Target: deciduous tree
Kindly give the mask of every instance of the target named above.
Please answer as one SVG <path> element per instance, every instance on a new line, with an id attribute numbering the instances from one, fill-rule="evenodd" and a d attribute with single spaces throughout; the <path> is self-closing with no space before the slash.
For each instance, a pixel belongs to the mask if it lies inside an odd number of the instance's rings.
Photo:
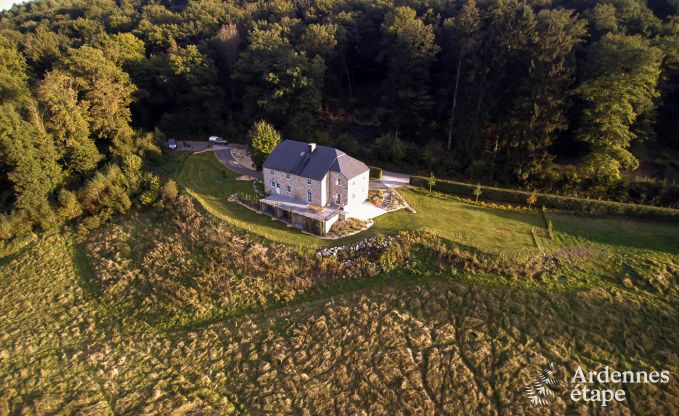
<path id="1" fill-rule="evenodd" d="M 281 140 L 281 135 L 271 124 L 263 120 L 259 120 L 253 124 L 248 134 L 248 138 L 249 146 L 254 163 L 259 168 Z"/>
<path id="2" fill-rule="evenodd" d="M 579 139 L 591 145 L 585 168 L 594 176 L 608 178 L 618 178 L 622 170 L 630 170 L 638 167 L 638 161 L 629 150 L 630 144 L 638 137 L 632 127 L 639 116 L 654 109 L 655 101 L 659 94 L 656 87 L 658 82 L 663 53 L 639 36 L 612 35 L 608 33 L 592 46 L 588 54 L 587 79 L 578 89 L 579 96 L 588 104 L 583 113 L 582 126 L 579 131 Z"/>

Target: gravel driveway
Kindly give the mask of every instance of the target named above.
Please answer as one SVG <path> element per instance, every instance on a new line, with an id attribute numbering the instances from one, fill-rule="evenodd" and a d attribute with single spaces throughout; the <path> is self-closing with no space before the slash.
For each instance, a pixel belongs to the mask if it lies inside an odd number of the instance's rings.
<path id="1" fill-rule="evenodd" d="M 246 167 L 241 164 L 232 156 L 231 151 L 230 144 L 220 149 L 215 148 L 215 154 L 217 158 L 224 166 L 233 171 L 242 175 L 250 176 L 261 180 L 263 177 L 262 172 Z"/>
<path id="2" fill-rule="evenodd" d="M 388 171 L 382 171 L 382 178 L 379 180 L 383 183 L 388 187 L 393 188 L 397 188 L 405 186 L 409 184 L 410 175 Z"/>

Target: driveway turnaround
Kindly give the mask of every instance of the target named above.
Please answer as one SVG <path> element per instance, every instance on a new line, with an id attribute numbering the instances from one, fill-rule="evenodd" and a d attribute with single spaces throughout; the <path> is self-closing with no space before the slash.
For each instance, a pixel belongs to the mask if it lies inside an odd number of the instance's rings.
<path id="1" fill-rule="evenodd" d="M 209 142 L 205 141 L 182 140 L 178 139 L 176 140 L 177 148 L 173 150 L 175 151 L 198 152 L 207 150 L 208 148 Z"/>
<path id="2" fill-rule="evenodd" d="M 410 176 L 406 174 L 387 171 L 382 171 L 382 177 L 380 181 L 390 188 L 397 188 L 405 186 L 409 184 Z"/>
<path id="3" fill-rule="evenodd" d="M 261 170 L 260 172 L 242 165 L 232 156 L 231 151 L 230 144 L 221 148 L 215 147 L 215 154 L 217 158 L 224 166 L 233 171 L 242 175 L 246 175 L 261 180 L 263 177 Z"/>

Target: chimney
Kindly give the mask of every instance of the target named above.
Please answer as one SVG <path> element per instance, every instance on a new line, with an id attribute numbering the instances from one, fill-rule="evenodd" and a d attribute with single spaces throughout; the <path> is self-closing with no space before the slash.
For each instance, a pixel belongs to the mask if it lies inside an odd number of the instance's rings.
<path id="1" fill-rule="evenodd" d="M 316 143 L 309 143 L 308 146 L 308 150 L 310 154 L 314 152 L 316 147 Z"/>

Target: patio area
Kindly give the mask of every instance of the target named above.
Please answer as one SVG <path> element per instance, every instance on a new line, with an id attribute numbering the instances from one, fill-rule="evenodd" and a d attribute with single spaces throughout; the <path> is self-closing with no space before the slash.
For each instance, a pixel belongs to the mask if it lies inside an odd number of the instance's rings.
<path id="1" fill-rule="evenodd" d="M 277 194 L 273 194 L 259 200 L 261 212 L 270 216 L 274 219 L 282 221 L 293 227 L 323 236 L 329 232 L 333 224 L 341 218 L 354 218 L 363 221 L 368 221 L 387 212 L 387 211 L 367 202 L 345 206 L 341 208 L 337 206 L 323 207 L 315 206 L 288 196 Z"/>
<path id="2" fill-rule="evenodd" d="M 388 212 L 381 208 L 377 207 L 373 204 L 366 201 L 360 204 L 348 205 L 344 207 L 344 213 L 347 218 L 355 218 L 363 221 L 367 221 L 386 213 Z"/>
<path id="3" fill-rule="evenodd" d="M 331 207 L 327 208 L 314 206 L 302 201 L 278 194 L 274 194 L 260 200 L 260 206 L 261 212 L 271 216 L 272 219 L 281 221 L 292 227 L 314 234 L 322 236 L 326 235 L 330 230 L 332 226 L 339 218 L 339 209 Z"/>

